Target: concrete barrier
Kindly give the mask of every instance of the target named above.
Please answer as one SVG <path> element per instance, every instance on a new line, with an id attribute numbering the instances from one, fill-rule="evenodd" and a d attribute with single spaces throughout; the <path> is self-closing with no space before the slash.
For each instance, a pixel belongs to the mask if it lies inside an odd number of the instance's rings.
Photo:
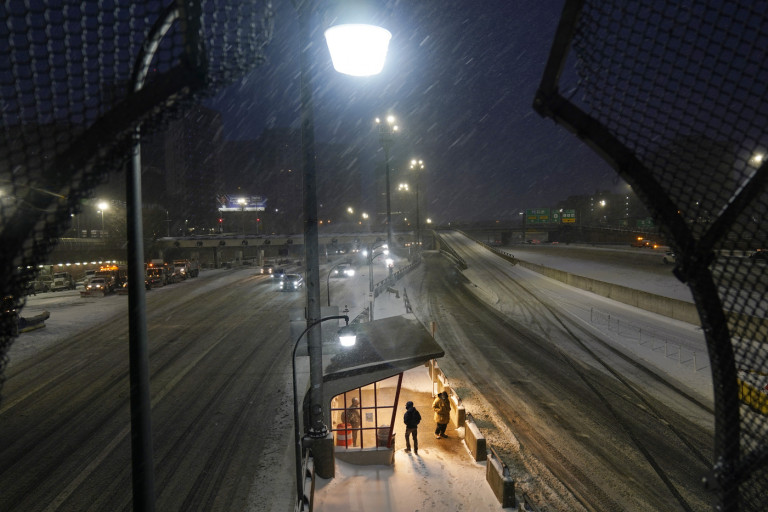
<path id="1" fill-rule="evenodd" d="M 469 413 L 466 418 L 465 427 L 465 436 L 464 440 L 468 448 L 477 462 L 487 461 L 486 440 Z"/>
<path id="2" fill-rule="evenodd" d="M 460 402 L 460 398 L 454 393 L 449 393 L 449 400 L 451 404 L 451 411 L 450 415 L 452 423 L 458 428 L 464 426 L 466 421 L 466 412 L 464 406 Z"/>
<path id="3" fill-rule="evenodd" d="M 445 375 L 439 367 L 435 359 L 427 363 L 432 381 L 433 385 L 433 395 L 435 396 L 439 393 L 444 391 L 448 393 L 451 406 L 450 417 L 453 424 L 458 428 L 465 425 L 466 415 L 466 411 L 464 407 L 461 403 L 461 399 L 451 388 Z"/>
<path id="4" fill-rule="evenodd" d="M 515 483 L 509 473 L 509 469 L 492 447 L 486 466 L 486 480 L 503 508 L 513 507 L 515 504 Z"/>
<path id="5" fill-rule="evenodd" d="M 695 325 L 701 325 L 696 304 L 676 299 L 669 298 L 619 285 L 605 282 L 569 273 L 565 271 L 554 269 L 540 265 L 518 260 L 518 264 L 523 267 L 574 287 L 579 288 L 622 303 Z"/>

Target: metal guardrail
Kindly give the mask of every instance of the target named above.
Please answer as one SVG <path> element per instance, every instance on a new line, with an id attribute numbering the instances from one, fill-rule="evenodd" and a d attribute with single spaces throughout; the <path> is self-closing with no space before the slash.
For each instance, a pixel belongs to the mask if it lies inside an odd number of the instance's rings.
<path id="1" fill-rule="evenodd" d="M 469 268 L 464 260 L 456 252 L 440 235 L 435 232 L 435 236 L 440 242 L 440 251 L 449 255 L 454 259 L 462 270 Z"/>
<path id="2" fill-rule="evenodd" d="M 379 296 L 384 289 L 385 291 L 387 287 L 395 283 L 415 268 L 421 263 L 421 259 L 418 255 L 413 262 L 406 266 L 399 269 L 385 279 L 374 285 L 374 298 Z"/>

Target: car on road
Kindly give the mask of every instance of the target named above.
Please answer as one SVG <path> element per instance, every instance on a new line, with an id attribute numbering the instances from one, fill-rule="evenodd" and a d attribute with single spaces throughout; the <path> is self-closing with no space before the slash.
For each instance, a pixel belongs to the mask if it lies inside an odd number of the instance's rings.
<path id="1" fill-rule="evenodd" d="M 752 253 L 749 257 L 752 261 L 768 262 L 768 251 L 762 249 L 758 249 L 758 250 Z"/>
<path id="2" fill-rule="evenodd" d="M 274 272 L 274 265 L 272 264 L 266 264 L 261 267 L 261 274 L 268 274 L 272 275 Z"/>
<path id="3" fill-rule="evenodd" d="M 273 271 L 272 277 L 274 277 L 282 279 L 286 276 L 286 270 L 282 268 L 278 268 Z"/>
<path id="4" fill-rule="evenodd" d="M 304 283 L 302 276 L 295 274 L 286 274 L 284 278 L 279 281 L 278 287 L 280 291 L 297 291 L 303 287 Z"/>
<path id="5" fill-rule="evenodd" d="M 347 277 L 352 277 L 356 274 L 354 270 L 349 264 L 340 264 L 334 269 L 332 273 L 332 277 L 340 277 L 338 278 Z"/>
<path id="6" fill-rule="evenodd" d="M 676 263 L 676 260 L 675 253 L 671 251 L 667 251 L 662 258 L 663 263 L 666 264 L 672 264 Z"/>

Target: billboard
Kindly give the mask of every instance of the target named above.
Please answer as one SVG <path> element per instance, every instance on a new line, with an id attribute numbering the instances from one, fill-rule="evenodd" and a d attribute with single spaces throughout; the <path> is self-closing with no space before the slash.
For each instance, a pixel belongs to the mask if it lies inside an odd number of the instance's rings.
<path id="1" fill-rule="evenodd" d="M 267 198 L 260 196 L 252 196 L 241 194 L 236 194 L 228 195 L 222 194 L 217 197 L 218 205 L 218 211 L 221 212 L 246 211 L 265 211 L 266 208 Z"/>

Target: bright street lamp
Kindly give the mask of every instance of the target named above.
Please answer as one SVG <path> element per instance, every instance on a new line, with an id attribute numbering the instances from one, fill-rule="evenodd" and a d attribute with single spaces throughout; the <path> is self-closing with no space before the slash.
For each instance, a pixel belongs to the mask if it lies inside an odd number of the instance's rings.
<path id="1" fill-rule="evenodd" d="M 103 237 L 104 233 L 104 210 L 108 208 L 109 204 L 103 201 L 102 201 L 97 204 L 97 207 L 100 209 L 96 212 L 101 214 L 101 228 L 100 237 Z"/>
<path id="2" fill-rule="evenodd" d="M 394 116 L 390 115 L 383 121 L 379 118 L 374 119 L 378 127 L 380 143 L 385 153 L 385 166 L 386 180 L 385 184 L 386 190 L 386 207 L 387 241 L 388 245 L 392 247 L 392 231 L 391 214 L 390 191 L 390 182 L 389 175 L 390 171 L 389 162 L 389 153 L 394 140 L 394 135 L 398 130 L 398 126 L 396 125 Z"/>
<path id="3" fill-rule="evenodd" d="M 391 34 L 388 30 L 377 26 L 362 24 L 345 24 L 331 27 L 324 33 L 334 67 L 338 72 L 353 76 L 369 76 L 378 74 L 382 71 L 385 61 Z"/>

